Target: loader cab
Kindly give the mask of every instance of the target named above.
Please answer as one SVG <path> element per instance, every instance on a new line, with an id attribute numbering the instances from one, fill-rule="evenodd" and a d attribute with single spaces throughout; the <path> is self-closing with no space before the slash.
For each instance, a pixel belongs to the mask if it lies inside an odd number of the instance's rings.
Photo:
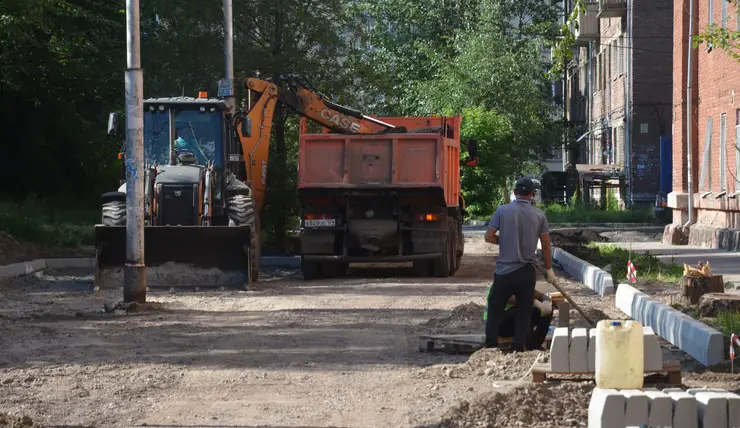
<path id="1" fill-rule="evenodd" d="M 144 139 L 145 161 L 163 166 L 188 164 L 196 166 L 205 167 L 209 161 L 213 161 L 216 171 L 223 171 L 226 163 L 225 144 L 230 135 L 226 116 L 227 108 L 223 100 L 208 98 L 175 97 L 167 98 L 148 99 L 144 101 Z M 191 162 L 187 153 L 191 154 L 195 159 Z"/>

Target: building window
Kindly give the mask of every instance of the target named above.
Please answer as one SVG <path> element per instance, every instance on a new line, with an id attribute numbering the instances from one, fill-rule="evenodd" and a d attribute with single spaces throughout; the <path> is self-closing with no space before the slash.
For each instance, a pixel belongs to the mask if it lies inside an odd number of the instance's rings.
<path id="1" fill-rule="evenodd" d="M 712 171 L 711 154 L 712 132 L 713 120 L 711 116 L 707 118 L 707 123 L 705 133 L 705 142 L 700 174 L 700 187 L 703 192 L 711 192 L 712 186 Z"/>
<path id="2" fill-rule="evenodd" d="M 726 135 L 726 127 L 727 117 L 726 113 L 722 113 L 720 120 L 720 150 L 719 157 L 720 169 L 719 173 L 720 181 L 720 191 L 722 192 L 727 190 L 727 176 L 726 172 L 727 168 L 727 158 Z"/>
<path id="3" fill-rule="evenodd" d="M 721 14 L 722 12 L 721 24 L 722 28 L 727 28 L 728 14 L 728 4 L 729 0 L 720 0 L 722 3 L 722 7 Z"/>
<path id="4" fill-rule="evenodd" d="M 709 3 L 708 8 L 708 24 L 711 25 L 713 24 L 713 8 L 714 0 L 708 0 Z M 725 0 L 720 0 L 723 1 Z"/>

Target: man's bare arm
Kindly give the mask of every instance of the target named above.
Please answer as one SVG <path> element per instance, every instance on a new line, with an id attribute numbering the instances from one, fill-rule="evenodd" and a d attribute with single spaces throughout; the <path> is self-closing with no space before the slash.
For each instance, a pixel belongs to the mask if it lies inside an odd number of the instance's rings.
<path id="1" fill-rule="evenodd" d="M 492 227 L 489 227 L 486 232 L 484 238 L 485 242 L 498 245 L 498 238 L 496 235 L 497 229 Z"/>
<path id="2" fill-rule="evenodd" d="M 548 233 L 540 234 L 540 238 L 545 267 L 547 270 L 552 269 L 552 252 L 550 239 Z"/>

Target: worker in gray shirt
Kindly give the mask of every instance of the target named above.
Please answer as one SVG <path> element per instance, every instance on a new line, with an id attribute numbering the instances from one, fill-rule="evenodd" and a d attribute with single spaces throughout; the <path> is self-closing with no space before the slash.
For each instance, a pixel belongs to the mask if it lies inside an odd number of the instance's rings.
<path id="1" fill-rule="evenodd" d="M 513 294 L 517 303 L 515 307 L 515 329 L 512 341 L 512 350 L 523 352 L 530 325 L 537 274 L 535 266 L 536 262 L 537 241 L 540 239 L 548 283 L 554 283 L 556 279 L 552 266 L 552 255 L 549 234 L 549 226 L 544 212 L 531 204 L 535 189 L 534 181 L 527 178 L 520 178 L 515 185 L 516 199 L 508 204 L 499 206 L 492 217 L 485 235 L 485 242 L 499 245 L 499 254 L 495 270 L 493 284 L 487 300 L 488 316 L 486 324 L 486 347 L 498 347 L 497 340 L 507 301 Z"/>

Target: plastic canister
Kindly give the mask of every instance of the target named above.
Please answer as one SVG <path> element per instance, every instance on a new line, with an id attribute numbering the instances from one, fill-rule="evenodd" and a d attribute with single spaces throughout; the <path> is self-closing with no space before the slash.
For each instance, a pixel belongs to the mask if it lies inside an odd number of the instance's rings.
<path id="1" fill-rule="evenodd" d="M 643 387 L 644 379 L 644 339 L 643 326 L 637 321 L 602 320 L 598 322 L 596 327 L 595 370 L 595 378 L 597 387 L 607 389 L 639 389 Z"/>

